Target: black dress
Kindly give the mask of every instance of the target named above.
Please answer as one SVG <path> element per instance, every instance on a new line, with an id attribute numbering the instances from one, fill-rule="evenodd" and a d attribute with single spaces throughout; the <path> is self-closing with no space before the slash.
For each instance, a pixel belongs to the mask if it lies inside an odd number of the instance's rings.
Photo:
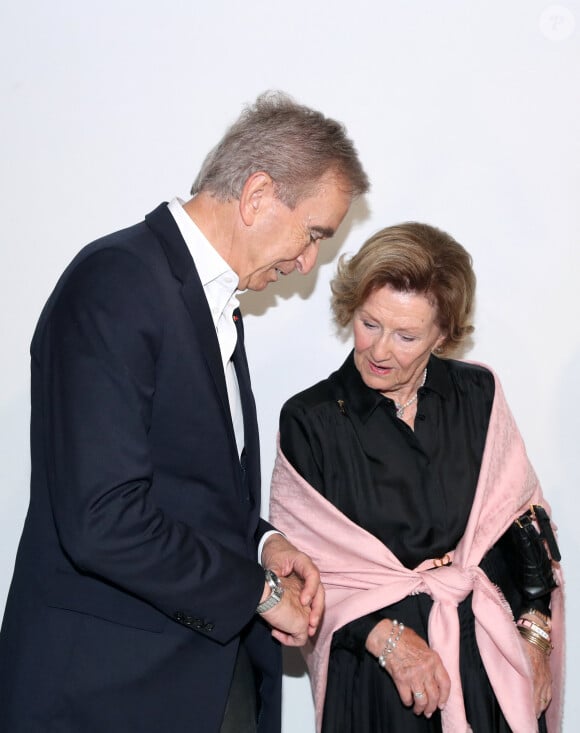
<path id="1" fill-rule="evenodd" d="M 282 409 L 280 421 L 280 446 L 293 467 L 315 488 L 347 516 L 386 545 L 407 568 L 414 568 L 426 559 L 442 557 L 457 545 L 466 527 L 478 478 L 494 394 L 494 376 L 483 367 L 430 357 L 425 385 L 419 391 L 414 431 L 396 416 L 394 402 L 364 384 L 357 370 L 351 353 L 341 368 L 329 378 L 290 399 Z M 418 594 L 349 623 L 334 634 L 329 663 L 327 690 L 323 719 L 323 733 L 439 733 L 442 727 L 438 711 L 428 720 L 403 705 L 392 680 L 365 649 L 366 636 L 381 618 L 398 619 L 426 640 L 428 617 L 432 602 L 428 595 Z M 470 595 L 459 607 L 461 636 L 460 667 L 467 717 L 475 733 L 511 733 L 492 691 L 476 643 Z M 502 589 L 515 614 L 521 612 L 523 601 L 512 581 L 509 568 L 499 547 L 492 548 L 480 564 L 488 577 Z M 547 611 L 548 598 L 538 606 Z"/>

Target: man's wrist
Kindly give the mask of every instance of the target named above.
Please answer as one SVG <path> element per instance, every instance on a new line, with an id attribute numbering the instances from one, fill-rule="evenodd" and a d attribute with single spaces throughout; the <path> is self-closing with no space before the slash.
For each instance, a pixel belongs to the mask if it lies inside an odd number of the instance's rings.
<path id="1" fill-rule="evenodd" d="M 262 536 L 259 542 L 258 549 L 258 562 L 263 566 L 262 557 L 264 547 L 266 543 L 272 536 L 279 535 L 285 538 L 285 535 L 277 530 L 267 530 Z"/>
<path id="2" fill-rule="evenodd" d="M 256 610 L 257 614 L 262 614 L 272 609 L 281 601 L 284 591 L 282 584 L 277 575 L 272 570 L 266 569 L 265 572 L 265 581 L 271 592 L 261 601 Z"/>

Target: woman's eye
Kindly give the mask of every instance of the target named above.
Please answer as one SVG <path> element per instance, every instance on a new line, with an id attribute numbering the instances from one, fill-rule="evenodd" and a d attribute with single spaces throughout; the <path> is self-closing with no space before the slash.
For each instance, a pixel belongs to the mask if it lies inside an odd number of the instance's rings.
<path id="1" fill-rule="evenodd" d="M 406 335 L 402 334 L 400 337 L 404 342 L 409 343 L 415 341 L 415 337 L 413 336 Z"/>
<path id="2" fill-rule="evenodd" d="M 369 329 L 373 329 L 375 328 L 375 324 L 372 323 L 367 321 L 363 321 L 363 324 L 365 328 Z"/>

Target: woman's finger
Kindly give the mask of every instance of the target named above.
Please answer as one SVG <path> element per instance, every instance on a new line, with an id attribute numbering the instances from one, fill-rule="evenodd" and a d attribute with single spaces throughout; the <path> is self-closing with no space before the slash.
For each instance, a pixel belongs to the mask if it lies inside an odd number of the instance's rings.
<path id="1" fill-rule="evenodd" d="M 429 700 L 429 694 L 425 686 L 420 687 L 418 686 L 412 690 L 413 702 L 413 712 L 418 715 L 425 713 L 427 709 L 430 705 Z"/>

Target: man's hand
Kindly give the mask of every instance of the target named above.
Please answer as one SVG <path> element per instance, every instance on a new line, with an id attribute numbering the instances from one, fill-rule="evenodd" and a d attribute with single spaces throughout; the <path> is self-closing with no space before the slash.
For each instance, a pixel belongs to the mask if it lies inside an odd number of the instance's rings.
<path id="1" fill-rule="evenodd" d="M 270 610 L 260 615 L 272 628 L 272 636 L 286 646 L 303 646 L 308 638 L 308 628 L 310 612 L 310 607 L 302 604 L 300 599 L 303 583 L 296 575 L 280 578 L 284 591 L 281 601 Z M 267 584 L 267 590 L 263 593 L 262 601 L 270 594 L 270 588 Z"/>
<path id="2" fill-rule="evenodd" d="M 324 608 L 324 591 L 320 581 L 319 571 L 309 557 L 295 548 L 286 538 L 279 534 L 275 534 L 267 539 L 262 552 L 262 565 L 273 570 L 280 579 L 284 588 L 284 594 L 279 604 L 261 616 L 273 627 L 272 635 L 282 643 L 289 646 L 302 646 L 308 638 L 316 633 Z M 262 601 L 269 593 L 269 588 L 265 587 Z"/>

